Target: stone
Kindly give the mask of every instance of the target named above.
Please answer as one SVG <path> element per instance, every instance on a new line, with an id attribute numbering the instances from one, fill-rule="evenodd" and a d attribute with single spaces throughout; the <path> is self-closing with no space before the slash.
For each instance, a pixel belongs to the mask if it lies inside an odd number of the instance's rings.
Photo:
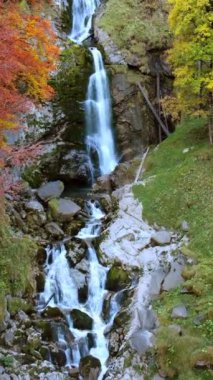
<path id="1" fill-rule="evenodd" d="M 38 190 L 38 192 L 37 192 L 40 199 L 46 202 L 54 198 L 59 198 L 62 193 L 64 190 L 64 185 L 62 181 L 52 181 L 42 185 Z"/>
<path id="2" fill-rule="evenodd" d="M 180 305 L 175 306 L 172 310 L 172 318 L 186 318 L 188 315 L 188 313 L 186 309 L 185 305 L 182 304 Z"/>
<path id="3" fill-rule="evenodd" d="M 36 278 L 36 289 L 38 293 L 40 293 L 44 291 L 45 283 L 45 276 L 44 272 L 38 272 L 40 273 L 36 274 L 35 280 Z"/>
<path id="4" fill-rule="evenodd" d="M 51 199 L 48 203 L 48 207 L 50 211 L 51 216 L 55 219 L 64 222 L 70 221 L 74 218 L 72 217 L 77 214 L 81 209 L 76 203 L 68 199 L 61 198 L 59 199 Z"/>
<path id="5" fill-rule="evenodd" d="M 73 320 L 73 327 L 78 329 L 81 330 L 92 330 L 93 322 L 92 318 L 87 314 L 77 309 L 73 309 L 70 313 L 71 316 Z"/>
<path id="6" fill-rule="evenodd" d="M 189 230 L 189 225 L 187 221 L 183 220 L 181 224 L 181 228 L 183 232 L 188 232 Z"/>
<path id="7" fill-rule="evenodd" d="M 44 212 L 44 208 L 42 204 L 36 200 L 32 200 L 30 201 L 25 203 L 25 208 L 28 210 L 38 212 Z"/>
<path id="8" fill-rule="evenodd" d="M 159 375 L 160 374 L 155 374 L 152 379 L 153 380 L 163 380 L 166 378 Z"/>
<path id="9" fill-rule="evenodd" d="M 128 272 L 119 266 L 117 265 L 113 265 L 110 269 L 107 274 L 106 287 L 107 290 L 114 291 L 118 291 L 125 288 L 130 285 L 131 281 Z"/>
<path id="10" fill-rule="evenodd" d="M 85 379 L 83 380 L 97 380 L 101 370 L 101 365 L 100 360 L 96 358 L 91 355 L 89 355 L 82 358 L 81 357 L 79 368 L 80 375 Z"/>
<path id="11" fill-rule="evenodd" d="M 171 266 L 169 272 L 166 276 L 163 282 L 162 286 L 162 290 L 168 291 L 179 286 L 183 281 L 182 272 L 184 263 L 183 262 L 183 261 L 178 260 L 174 260 L 171 264 Z"/>
<path id="12" fill-rule="evenodd" d="M 48 306 L 42 313 L 42 314 L 44 317 L 53 318 L 64 318 L 64 315 L 63 314 L 58 307 L 50 307 Z"/>
<path id="13" fill-rule="evenodd" d="M 46 250 L 44 248 L 40 247 L 37 252 L 36 257 L 37 261 L 39 265 L 44 265 L 46 260 L 47 256 Z"/>
<path id="14" fill-rule="evenodd" d="M 158 231 L 154 233 L 151 237 L 152 240 L 155 244 L 160 245 L 165 245 L 170 243 L 171 239 L 171 233 L 167 231 L 161 230 L 163 231 Z"/>
<path id="15" fill-rule="evenodd" d="M 51 350 L 51 356 L 53 364 L 58 366 L 62 367 L 66 365 L 66 361 L 67 361 L 65 352 L 63 351 L 65 350 L 60 349 L 56 351 L 55 350 Z"/>
<path id="16" fill-rule="evenodd" d="M 182 330 L 181 326 L 180 326 L 176 324 L 172 324 L 168 326 L 168 328 L 176 333 L 181 336 L 182 334 Z"/>
<path id="17" fill-rule="evenodd" d="M 34 310 L 33 305 L 28 302 L 24 299 L 17 297 L 12 297 L 8 296 L 7 299 L 7 307 L 9 312 L 11 316 L 14 316 L 21 310 L 28 314 L 31 314 Z"/>
<path id="18" fill-rule="evenodd" d="M 4 344 L 9 347 L 13 347 L 15 336 L 15 332 L 13 328 L 9 329 L 7 329 L 4 335 Z"/>
<path id="19" fill-rule="evenodd" d="M 154 343 L 153 334 L 146 330 L 138 330 L 130 337 L 130 341 L 131 347 L 137 351 L 139 355 L 143 354 L 148 349 L 153 346 Z"/>
<path id="20" fill-rule="evenodd" d="M 76 182 L 88 184 L 91 178 L 91 165 L 90 160 L 88 154 L 84 151 L 78 151 L 77 149 L 73 149 L 68 152 L 62 159 L 62 165 L 59 172 L 60 177 L 66 182 Z"/>
<path id="21" fill-rule="evenodd" d="M 11 377 L 7 374 L 3 374 L 0 376 L 0 380 L 11 380 Z"/>
<path id="22" fill-rule="evenodd" d="M 64 232 L 63 231 L 59 226 L 58 224 L 54 222 L 51 222 L 45 225 L 45 229 L 48 233 L 51 236 L 57 238 L 63 237 L 64 236 Z"/>
<path id="23" fill-rule="evenodd" d="M 96 182 L 93 186 L 92 190 L 94 191 L 92 192 L 110 192 L 111 190 L 111 185 L 110 176 L 108 175 L 104 175 L 102 176 L 97 178 Z"/>
<path id="24" fill-rule="evenodd" d="M 17 320 L 21 322 L 22 323 L 24 323 L 30 321 L 30 319 L 26 313 L 22 310 L 20 310 L 17 315 Z"/>

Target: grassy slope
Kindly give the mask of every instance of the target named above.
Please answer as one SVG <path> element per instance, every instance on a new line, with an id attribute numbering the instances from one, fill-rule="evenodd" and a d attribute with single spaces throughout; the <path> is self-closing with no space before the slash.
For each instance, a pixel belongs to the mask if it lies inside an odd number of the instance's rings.
<path id="1" fill-rule="evenodd" d="M 27 237 L 20 238 L 14 237 L 10 228 L 4 212 L 4 207 L 3 200 L 0 198 L 0 322 L 4 317 L 5 297 L 8 293 L 14 296 L 19 295 L 28 295 L 32 293 L 34 284 L 32 279 L 33 261 L 35 250 L 35 244 Z"/>
<path id="2" fill-rule="evenodd" d="M 143 0 L 145 1 L 137 0 L 124 0 L 120 1 L 114 0 L 108 0 L 106 6 L 104 14 L 99 21 L 99 26 L 107 32 L 112 39 L 127 57 L 132 55 L 136 55 L 144 60 L 143 65 L 145 65 L 146 58 L 146 50 L 153 48 L 157 49 L 166 48 L 170 42 L 170 36 L 167 23 L 167 19 L 168 3 L 163 0 L 159 1 L 153 0 Z"/>
<path id="3" fill-rule="evenodd" d="M 204 120 L 199 119 L 185 122 L 177 128 L 176 132 L 150 153 L 145 164 L 145 172 L 143 178 L 150 178 L 145 185 L 138 185 L 134 187 L 134 194 L 143 204 L 145 217 L 152 223 L 156 222 L 157 224 L 181 231 L 180 225 L 183 220 L 187 221 L 190 227 L 189 231 L 190 245 L 183 248 L 183 252 L 195 259 L 196 265 L 186 267 L 183 272 L 185 280 L 184 287 L 189 290 L 191 294 L 182 294 L 180 288 L 168 293 L 164 292 L 154 304 L 156 310 L 162 326 L 158 333 L 157 346 L 157 363 L 169 377 L 183 380 L 202 379 L 210 379 L 212 375 L 209 370 L 195 371 L 194 364 L 199 359 L 209 361 L 213 364 L 213 349 L 209 349 L 213 339 L 213 306 L 212 297 L 213 277 L 211 272 L 213 248 L 213 172 L 212 168 L 213 150 L 208 143 Z M 171 318 L 171 311 L 172 307 L 182 302 L 187 306 L 189 314 L 186 320 L 178 320 L 177 323 L 183 327 L 183 337 L 171 332 L 167 326 L 174 322 Z M 201 314 L 202 320 L 196 325 L 194 321 Z M 187 149 L 186 153 L 182 152 Z"/>

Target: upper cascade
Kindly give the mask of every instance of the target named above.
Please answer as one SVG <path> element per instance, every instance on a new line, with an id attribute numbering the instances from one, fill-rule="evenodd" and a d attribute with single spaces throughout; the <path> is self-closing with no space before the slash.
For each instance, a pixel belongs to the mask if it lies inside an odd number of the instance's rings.
<path id="1" fill-rule="evenodd" d="M 89 37 L 91 28 L 92 28 L 92 19 L 93 15 L 95 12 L 96 8 L 100 5 L 101 1 L 102 0 L 73 0 L 72 13 L 72 30 L 70 36 L 71 40 L 72 40 L 77 43 L 82 43 L 85 39 Z"/>
<path id="2" fill-rule="evenodd" d="M 104 66 L 102 56 L 99 50 L 94 47 L 90 49 L 93 58 L 94 68 L 94 73 L 90 76 L 87 95 L 87 99 L 85 103 L 86 123 L 87 128 L 86 139 L 86 143 L 89 153 L 96 152 L 98 157 L 98 164 L 101 176 L 102 175 L 110 174 L 115 168 L 117 164 L 115 149 L 114 139 L 111 127 L 112 125 L 112 115 L 110 91 L 106 72 Z"/>

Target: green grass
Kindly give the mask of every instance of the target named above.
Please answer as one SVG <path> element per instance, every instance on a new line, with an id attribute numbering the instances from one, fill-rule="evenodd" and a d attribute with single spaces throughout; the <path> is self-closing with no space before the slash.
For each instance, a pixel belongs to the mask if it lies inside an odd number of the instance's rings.
<path id="1" fill-rule="evenodd" d="M 168 5 L 166 1 L 146 0 L 142 1 L 138 0 L 124 0 L 120 1 L 114 0 L 108 0 L 106 6 L 104 14 L 99 21 L 99 26 L 106 31 L 113 41 L 124 54 L 126 57 L 136 56 L 139 58 L 145 72 L 148 68 L 147 56 L 145 57 L 146 50 L 154 48 L 157 49 L 166 48 L 170 42 L 170 35 L 167 23 L 167 17 Z"/>
<path id="2" fill-rule="evenodd" d="M 14 236 L 8 223 L 8 221 L 4 214 L 4 209 L 2 200 L 0 200 L 0 274 L 1 272 L 0 281 L 0 321 L 3 319 L 5 306 L 5 297 L 8 293 L 13 296 L 20 295 L 30 295 L 33 291 L 34 284 L 32 272 L 33 272 L 33 260 L 36 250 L 35 244 L 27 237 L 19 238 Z"/>
<path id="3" fill-rule="evenodd" d="M 178 126 L 176 132 L 149 153 L 145 163 L 144 184 L 136 185 L 133 190 L 135 195 L 142 203 L 144 218 L 153 223 L 181 232 L 181 221 L 186 220 L 189 225 L 188 235 L 190 239 L 189 245 L 182 248 L 183 254 L 194 258 L 195 264 L 186 266 L 183 271 L 184 287 L 189 290 L 190 294 L 182 294 L 181 289 L 176 289 L 170 292 L 163 292 L 158 299 L 153 303 L 162 327 L 157 334 L 157 347 L 156 354 L 158 364 L 168 377 L 181 380 L 202 379 L 210 379 L 212 375 L 211 370 L 195 370 L 195 361 L 205 359 L 213 365 L 213 354 L 210 346 L 213 340 L 213 302 L 212 298 L 213 282 L 212 270 L 213 234 L 213 148 L 209 145 L 205 119 L 191 119 Z M 179 303 L 184 303 L 188 310 L 188 318 L 176 321 L 171 319 L 171 309 Z M 167 326 L 173 323 L 178 323 L 183 328 L 183 336 L 173 335 Z M 198 315 L 202 315 L 202 320 L 198 326 L 193 322 Z"/>

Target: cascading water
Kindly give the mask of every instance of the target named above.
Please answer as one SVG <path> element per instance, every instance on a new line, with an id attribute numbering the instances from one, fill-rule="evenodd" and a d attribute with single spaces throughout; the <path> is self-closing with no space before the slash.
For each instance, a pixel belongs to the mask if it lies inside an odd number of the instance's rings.
<path id="1" fill-rule="evenodd" d="M 107 75 L 104 66 L 102 56 L 98 49 L 94 47 L 90 49 L 93 58 L 94 66 L 94 73 L 90 76 L 88 88 L 87 99 L 85 103 L 86 121 L 87 130 L 86 143 L 88 149 L 88 153 L 91 155 L 93 151 L 97 152 L 99 167 L 101 175 L 109 174 L 113 171 L 117 164 L 114 141 L 111 127 L 112 123 L 112 117 L 110 93 Z"/>
<path id="2" fill-rule="evenodd" d="M 86 146 L 92 163 L 94 156 L 98 157 L 98 174 L 104 175 L 112 172 L 117 164 L 114 140 L 112 132 L 112 117 L 111 100 L 108 80 L 101 53 L 98 49 L 93 47 L 90 50 L 93 59 L 94 71 L 89 79 L 87 94 L 87 98 L 85 102 L 86 132 Z M 92 24 L 92 17 L 96 9 L 100 4 L 102 0 L 73 0 L 72 16 L 72 29 L 70 37 L 73 41 L 79 44 L 89 36 Z"/>
<path id="3" fill-rule="evenodd" d="M 92 17 L 95 12 L 96 8 L 100 5 L 101 0 L 73 0 L 72 13 L 73 17 L 72 18 L 72 30 L 70 36 L 70 37 L 73 41 L 77 43 L 81 43 L 87 38 L 88 38 L 90 31 L 92 27 Z"/>
<path id="4" fill-rule="evenodd" d="M 89 214 L 90 218 L 85 227 L 81 229 L 76 238 L 86 241 L 88 249 L 87 253 L 89 265 L 88 296 L 87 300 L 83 305 L 78 298 L 78 288 L 72 275 L 72 271 L 67 260 L 65 247 L 62 244 L 52 248 L 47 248 L 47 257 L 45 265 L 46 278 L 44 292 L 40 294 L 38 310 L 42 311 L 47 305 L 51 307 L 58 307 L 62 312 L 67 320 L 71 332 L 76 340 L 70 344 L 66 340 L 65 334 L 60 330 L 58 333 L 58 342 L 63 345 L 66 356 L 68 367 L 78 367 L 81 358 L 90 354 L 99 359 L 101 364 L 101 372 L 98 380 L 102 379 L 107 370 L 106 363 L 109 355 L 108 348 L 108 342 L 105 335 L 112 325 L 115 317 L 120 308 L 116 298 L 119 298 L 119 293 L 115 294 L 111 299 L 108 323 L 102 319 L 103 304 L 107 291 L 105 288 L 105 284 L 107 272 L 107 268 L 103 267 L 99 262 L 92 241 L 101 234 L 101 220 L 105 215 L 101 210 L 97 202 L 88 201 L 86 210 Z M 91 317 L 93 321 L 92 331 L 88 330 L 79 330 L 73 326 L 73 321 L 70 313 L 73 309 L 77 309 Z M 88 334 L 92 333 L 94 342 L 92 348 L 88 341 Z"/>

